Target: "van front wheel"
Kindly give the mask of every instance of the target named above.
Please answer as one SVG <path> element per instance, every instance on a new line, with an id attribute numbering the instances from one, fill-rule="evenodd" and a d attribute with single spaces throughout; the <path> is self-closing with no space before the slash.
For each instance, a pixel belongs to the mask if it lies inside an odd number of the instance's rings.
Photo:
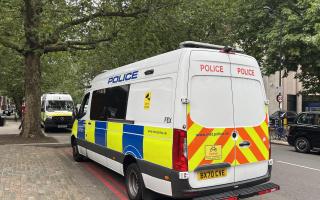
<path id="1" fill-rule="evenodd" d="M 128 166 L 126 171 L 125 174 L 126 189 L 130 200 L 142 200 L 143 198 L 143 194 L 145 191 L 145 187 L 143 181 L 143 180 L 139 167 L 134 163 L 133 163 Z"/>
<path id="2" fill-rule="evenodd" d="M 80 162 L 84 160 L 84 156 L 82 156 L 79 152 L 78 146 L 76 142 L 74 141 L 72 144 L 73 158 L 76 162 Z"/>

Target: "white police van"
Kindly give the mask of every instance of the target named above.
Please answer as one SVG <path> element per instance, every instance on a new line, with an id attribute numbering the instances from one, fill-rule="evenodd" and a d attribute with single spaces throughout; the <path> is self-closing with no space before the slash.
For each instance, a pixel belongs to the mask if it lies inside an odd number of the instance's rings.
<path id="1" fill-rule="evenodd" d="M 83 157 L 87 157 L 125 176 L 128 195 L 130 199 L 143 199 L 146 188 L 164 195 L 178 198 L 190 198 L 198 196 L 209 195 L 214 199 L 238 199 L 271 192 L 279 189 L 278 185 L 269 182 L 271 174 L 272 163 L 269 138 L 267 101 L 261 74 L 257 62 L 253 57 L 243 54 L 232 48 L 196 42 L 183 42 L 180 49 L 166 53 L 102 73 L 93 79 L 91 88 L 87 90 L 73 126 L 71 139 L 74 159 L 79 162 Z"/>
<path id="2" fill-rule="evenodd" d="M 46 93 L 48 94 L 43 94 L 41 98 L 41 123 L 42 127 L 44 127 L 45 132 L 52 128 L 71 128 L 73 123 L 73 113 L 74 109 L 73 100 L 70 94 L 60 93 Z"/>

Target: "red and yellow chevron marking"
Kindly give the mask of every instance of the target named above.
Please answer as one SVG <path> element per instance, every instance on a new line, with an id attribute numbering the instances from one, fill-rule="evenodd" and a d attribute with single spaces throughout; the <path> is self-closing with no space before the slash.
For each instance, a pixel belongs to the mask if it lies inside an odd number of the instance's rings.
<path id="1" fill-rule="evenodd" d="M 192 120 L 190 116 L 190 106 L 187 113 L 188 149 L 189 170 L 192 171 L 199 166 L 208 164 L 219 163 L 226 162 L 224 163 L 229 163 L 233 166 L 243 164 L 251 163 L 270 159 L 269 158 L 269 145 L 268 118 L 267 113 L 265 119 L 260 125 L 253 127 L 239 127 L 235 129 L 239 134 L 237 141 L 233 141 L 232 134 L 235 128 L 209 128 L 203 127 Z M 212 160 L 206 160 L 205 153 L 205 145 L 221 145 L 222 150 L 222 154 L 220 159 Z M 239 144 L 244 141 L 250 141 L 250 146 L 246 148 L 239 147 Z"/>

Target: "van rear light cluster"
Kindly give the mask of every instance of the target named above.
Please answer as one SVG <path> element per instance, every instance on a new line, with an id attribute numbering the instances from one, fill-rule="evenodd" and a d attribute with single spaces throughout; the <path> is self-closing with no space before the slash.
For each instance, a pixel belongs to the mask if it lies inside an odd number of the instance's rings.
<path id="1" fill-rule="evenodd" d="M 188 167 L 187 150 L 187 135 L 186 131 L 178 129 L 174 129 L 173 136 L 173 149 L 172 154 L 173 164 L 173 168 L 174 170 L 183 172 L 184 171 L 188 171 Z"/>
<path id="2" fill-rule="evenodd" d="M 269 161 L 271 158 L 272 149 L 271 144 L 271 137 L 269 135 Z"/>

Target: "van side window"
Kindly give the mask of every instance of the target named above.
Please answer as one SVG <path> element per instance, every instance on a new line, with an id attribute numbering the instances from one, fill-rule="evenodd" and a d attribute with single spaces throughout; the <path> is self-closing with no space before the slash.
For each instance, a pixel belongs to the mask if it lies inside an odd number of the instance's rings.
<path id="1" fill-rule="evenodd" d="M 128 98 L 129 90 L 129 85 L 122 85 L 124 86 L 119 86 L 108 88 L 98 90 L 94 91 L 92 97 L 91 108 L 90 119 L 93 120 L 107 121 L 109 118 L 125 120 L 126 116 Z"/>
<path id="2" fill-rule="evenodd" d="M 84 97 L 82 103 L 78 112 L 78 118 L 82 118 L 85 114 L 86 115 L 88 103 L 89 101 L 90 93 L 87 93 Z"/>

